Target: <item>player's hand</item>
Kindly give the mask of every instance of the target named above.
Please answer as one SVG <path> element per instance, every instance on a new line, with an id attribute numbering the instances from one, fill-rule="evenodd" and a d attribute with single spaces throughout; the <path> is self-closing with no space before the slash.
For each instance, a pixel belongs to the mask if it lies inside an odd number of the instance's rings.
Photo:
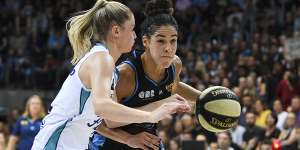
<path id="1" fill-rule="evenodd" d="M 159 150 L 160 139 L 156 136 L 152 134 L 145 132 L 140 133 L 135 135 L 132 135 L 127 139 L 126 144 L 130 147 L 135 148 L 139 148 L 145 150 L 151 150 L 151 149 L 155 150 Z"/>
<path id="2" fill-rule="evenodd" d="M 176 102 L 181 103 L 189 107 L 183 108 L 185 109 L 180 108 L 176 111 L 181 112 L 187 112 L 191 111 L 191 107 L 188 101 L 179 95 L 177 94 L 175 94 L 165 100 L 168 102 Z"/>
<path id="3" fill-rule="evenodd" d="M 190 106 L 188 104 L 181 102 L 168 102 L 170 103 L 165 103 L 158 108 L 152 112 L 151 113 L 149 120 L 152 123 L 156 123 L 161 120 L 167 118 L 169 118 L 171 114 L 173 114 L 180 110 L 190 110 Z M 177 100 L 181 99 L 185 100 L 182 97 L 176 94 L 168 98 L 179 99 Z"/>

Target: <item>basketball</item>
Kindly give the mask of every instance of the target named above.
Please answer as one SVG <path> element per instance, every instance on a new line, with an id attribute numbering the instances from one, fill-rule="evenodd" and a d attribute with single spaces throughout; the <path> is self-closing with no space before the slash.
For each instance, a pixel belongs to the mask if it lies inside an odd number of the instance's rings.
<path id="1" fill-rule="evenodd" d="M 233 92 L 229 89 L 225 87 L 219 86 L 215 86 L 205 89 L 201 94 L 196 102 L 196 115 L 198 118 L 198 120 L 202 127 L 207 130 L 213 132 L 222 132 L 226 130 L 230 129 L 237 123 L 240 116 L 241 110 L 241 106 L 238 98 L 234 92 Z"/>

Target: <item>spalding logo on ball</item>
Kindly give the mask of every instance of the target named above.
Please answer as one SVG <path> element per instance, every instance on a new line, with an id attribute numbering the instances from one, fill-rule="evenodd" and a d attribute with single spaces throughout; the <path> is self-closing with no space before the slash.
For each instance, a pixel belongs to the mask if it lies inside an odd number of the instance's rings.
<path id="1" fill-rule="evenodd" d="M 196 115 L 198 116 L 198 120 L 202 127 L 209 131 L 214 132 L 222 132 L 226 130 L 231 129 L 237 123 L 240 116 L 241 110 L 241 106 L 238 98 L 234 92 L 233 92 L 229 89 L 225 87 L 219 86 L 214 86 L 204 90 L 198 99 L 196 103 Z"/>

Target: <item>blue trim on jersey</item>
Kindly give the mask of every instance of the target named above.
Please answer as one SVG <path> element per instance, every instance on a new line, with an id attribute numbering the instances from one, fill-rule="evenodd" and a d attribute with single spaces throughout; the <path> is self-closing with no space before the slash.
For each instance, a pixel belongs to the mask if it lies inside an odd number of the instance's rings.
<path id="1" fill-rule="evenodd" d="M 174 79 L 175 81 L 176 75 L 176 68 L 175 64 L 173 64 L 171 65 Z"/>
<path id="2" fill-rule="evenodd" d="M 122 103 L 126 103 L 128 101 L 134 96 L 138 89 L 139 88 L 138 75 L 136 68 L 132 62 L 128 61 L 124 61 L 123 63 L 125 63 L 129 65 L 134 69 L 135 73 L 135 89 L 133 93 L 128 97 L 123 100 Z"/>
<path id="3" fill-rule="evenodd" d="M 81 88 L 80 99 L 80 103 L 79 114 L 81 114 L 84 108 L 85 104 L 87 100 L 90 95 L 91 92 L 89 91 L 84 90 L 86 89 Z"/>
<path id="4" fill-rule="evenodd" d="M 153 80 L 145 74 L 144 73 L 145 78 L 149 81 L 156 86 L 158 86 L 158 84 Z"/>
<path id="5" fill-rule="evenodd" d="M 136 58 L 137 57 L 136 50 L 134 50 L 133 53 L 134 57 Z"/>
<path id="6" fill-rule="evenodd" d="M 156 86 L 158 86 L 165 83 L 169 77 L 169 72 L 167 69 L 166 74 L 167 72 L 167 77 L 166 77 L 159 83 L 158 83 L 149 77 L 145 74 L 144 73 L 145 78 Z"/>
<path id="7" fill-rule="evenodd" d="M 67 121 L 62 125 L 60 126 L 53 132 L 44 148 L 44 150 L 56 150 L 58 141 L 62 132 L 64 129 L 68 121 Z"/>

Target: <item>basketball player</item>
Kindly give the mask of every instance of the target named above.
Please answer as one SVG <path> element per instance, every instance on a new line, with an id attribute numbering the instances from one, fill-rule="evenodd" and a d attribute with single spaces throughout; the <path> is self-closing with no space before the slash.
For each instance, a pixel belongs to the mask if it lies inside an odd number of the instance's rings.
<path id="1" fill-rule="evenodd" d="M 170 115 L 180 108 L 186 109 L 186 105 L 173 102 L 165 105 L 154 111 L 150 112 L 132 109 L 112 101 L 110 97 L 110 89 L 112 73 L 114 68 L 114 63 L 122 53 L 129 51 L 134 43 L 135 33 L 133 30 L 135 22 L 133 15 L 129 8 L 120 3 L 112 1 L 98 0 L 92 8 L 78 15 L 71 18 L 68 22 L 68 34 L 74 53 L 72 63 L 76 65 L 67 78 L 55 99 L 51 104 L 52 108 L 50 114 L 45 117 L 40 131 L 36 137 L 32 149 L 35 150 L 57 150 L 82 150 L 87 149 L 89 138 L 92 134 L 94 130 L 100 123 L 102 118 L 115 121 L 131 123 L 156 122 Z M 182 100 L 184 99 L 177 95 L 167 99 L 172 100 L 178 99 Z M 96 43 L 92 48 L 91 41 Z"/>
<path id="2" fill-rule="evenodd" d="M 201 92 L 181 82 L 179 76 L 182 65 L 181 60 L 175 55 L 177 47 L 178 30 L 178 26 L 176 21 L 172 15 L 173 10 L 171 2 L 168 0 L 150 0 L 146 6 L 146 14 L 147 16 L 142 25 L 142 40 L 145 51 L 144 53 L 136 51 L 133 52 L 133 56 L 125 61 L 116 68 L 119 75 L 119 79 L 115 90 L 118 102 L 130 107 L 138 108 L 144 110 L 150 111 L 167 101 L 161 100 L 175 93 L 177 93 L 189 100 L 195 101 L 201 93 Z M 111 150 L 133 150 L 134 148 L 149 149 L 163 149 L 159 139 L 156 135 L 157 123 L 130 124 L 116 129 L 109 129 L 108 127 L 113 128 L 125 124 L 119 124 L 105 119 L 105 122 L 99 126 L 97 131 L 102 135 L 109 138 L 104 139 L 104 138 L 96 134 L 92 142 L 95 144 L 91 144 L 90 149 Z M 104 140 L 104 145 L 100 148 L 96 147 L 102 144 Z"/>

